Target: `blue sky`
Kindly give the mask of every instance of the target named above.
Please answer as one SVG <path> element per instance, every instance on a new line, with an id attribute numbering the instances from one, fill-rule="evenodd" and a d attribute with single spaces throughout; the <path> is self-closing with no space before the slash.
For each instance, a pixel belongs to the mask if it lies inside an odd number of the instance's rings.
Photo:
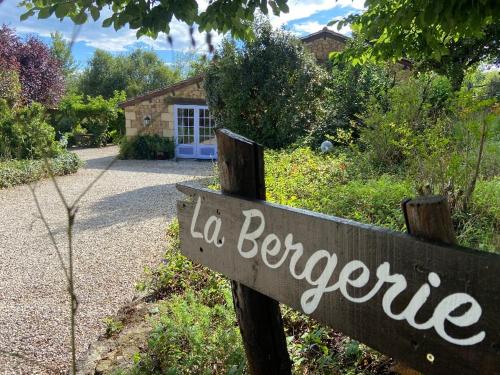
<path id="1" fill-rule="evenodd" d="M 193 49 L 190 42 L 188 26 L 175 20 L 171 25 L 171 35 L 174 41 L 173 47 L 168 44 L 165 35 L 161 35 L 155 40 L 144 37 L 137 40 L 134 30 L 126 28 L 116 31 L 112 28 L 103 28 L 101 25 L 102 19 L 96 22 L 90 21 L 83 25 L 79 32 L 73 48 L 73 54 L 82 69 L 97 48 L 114 53 L 127 53 L 138 47 L 146 48 L 155 50 L 166 63 L 174 63 L 186 54 L 199 53 L 205 52 L 204 36 L 196 32 L 195 37 L 198 47 Z M 306 35 L 318 31 L 333 19 L 337 19 L 350 13 L 360 11 L 363 7 L 364 0 L 289 0 L 290 12 L 279 17 L 271 17 L 271 21 L 276 28 L 282 26 L 298 35 Z M 60 21 L 54 17 L 44 20 L 33 18 L 21 22 L 19 18 L 24 10 L 18 7 L 19 0 L 4 0 L 0 5 L 0 24 L 5 24 L 16 29 L 17 33 L 23 36 L 33 33 L 49 44 L 51 32 L 60 31 L 68 41 L 72 37 L 74 26 L 70 20 Z M 339 31 L 344 34 L 349 34 L 349 27 Z M 214 37 L 215 44 L 220 40 L 221 36 Z"/>

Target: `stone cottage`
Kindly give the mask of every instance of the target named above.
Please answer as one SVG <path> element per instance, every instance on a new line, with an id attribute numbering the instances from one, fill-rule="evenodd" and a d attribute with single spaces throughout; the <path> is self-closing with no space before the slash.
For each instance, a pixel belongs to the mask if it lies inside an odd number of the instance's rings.
<path id="1" fill-rule="evenodd" d="M 126 128 L 126 135 L 130 137 L 142 133 L 157 134 L 164 137 L 169 137 L 175 139 L 175 155 L 179 158 L 216 159 L 215 124 L 209 113 L 205 98 L 205 94 L 202 83 L 204 76 L 196 76 L 161 89 L 149 92 L 119 104 L 125 110 Z M 301 38 L 305 45 L 316 57 L 319 63 L 327 63 L 329 52 L 343 50 L 348 37 L 325 28 L 320 31 Z"/>

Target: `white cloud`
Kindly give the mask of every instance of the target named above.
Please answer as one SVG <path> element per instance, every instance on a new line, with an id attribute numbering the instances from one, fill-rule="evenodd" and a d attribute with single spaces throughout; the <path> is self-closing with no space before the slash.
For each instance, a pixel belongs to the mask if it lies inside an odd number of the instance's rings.
<path id="1" fill-rule="evenodd" d="M 298 35 L 311 34 L 317 32 L 321 30 L 325 27 L 327 27 L 327 24 L 322 24 L 316 21 L 310 21 L 302 23 L 293 25 L 291 31 Z M 329 27 L 329 29 L 344 35 L 351 35 L 352 31 L 350 25 L 345 25 L 339 30 L 337 30 L 336 26 L 332 27 Z M 343 17 L 338 17 L 341 18 Z"/>
<path id="2" fill-rule="evenodd" d="M 282 14 L 278 17 L 274 16 L 270 16 L 273 26 L 279 27 L 291 21 L 292 21 L 309 17 L 319 12 L 336 8 L 351 7 L 360 10 L 364 9 L 364 0 L 340 0 L 336 1 L 328 0 L 293 0 L 288 3 L 290 9 L 289 13 Z"/>
<path id="3" fill-rule="evenodd" d="M 292 31 L 293 32 L 297 34 L 310 34 L 318 31 L 327 25 L 320 24 L 319 22 L 315 21 L 310 21 L 303 23 L 294 25 Z"/>

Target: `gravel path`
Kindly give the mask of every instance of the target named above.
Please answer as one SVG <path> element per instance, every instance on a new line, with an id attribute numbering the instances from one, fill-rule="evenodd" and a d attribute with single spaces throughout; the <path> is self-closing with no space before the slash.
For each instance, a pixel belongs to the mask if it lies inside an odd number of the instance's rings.
<path id="1" fill-rule="evenodd" d="M 210 175 L 212 170 L 211 162 L 185 161 L 119 161 L 103 177 L 82 201 L 77 216 L 74 233 L 76 293 L 79 300 L 77 327 L 78 352 L 80 356 L 104 329 L 103 318 L 116 312 L 120 306 L 132 299 L 135 293 L 134 284 L 142 275 L 144 267 L 159 262 L 164 248 L 165 226 L 175 215 L 175 201 L 182 196 L 175 188 L 175 183 Z M 0 190 L 0 374 L 50 374 L 67 372 L 69 360 L 69 306 L 64 277 L 56 255 L 41 221 L 34 218 L 36 207 L 27 186 Z M 77 174 L 57 178 L 65 195 L 70 202 L 103 170 L 117 152 L 116 146 L 102 149 L 89 149 L 76 151 L 88 163 Z M 37 195 L 58 242 L 62 245 L 66 244 L 65 226 L 65 212 L 50 181 L 44 180 L 37 186 Z"/>

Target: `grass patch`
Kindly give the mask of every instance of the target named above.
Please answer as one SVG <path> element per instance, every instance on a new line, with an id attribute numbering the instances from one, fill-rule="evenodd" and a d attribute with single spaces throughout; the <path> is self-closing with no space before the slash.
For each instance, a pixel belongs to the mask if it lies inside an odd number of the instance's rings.
<path id="1" fill-rule="evenodd" d="M 134 367 L 130 374 L 152 374 L 156 373 L 167 374 L 244 374 L 245 362 L 245 357 L 238 328 L 235 323 L 230 290 L 226 287 L 223 291 L 224 302 L 208 306 L 193 290 L 188 290 L 182 295 L 175 295 L 160 304 L 158 314 L 152 318 L 153 329 L 149 338 L 147 352 L 136 355 Z"/>
<path id="2" fill-rule="evenodd" d="M 43 160 L 14 160 L 0 161 L 0 188 L 5 188 L 17 185 L 30 183 L 50 176 L 49 170 L 56 176 L 60 176 L 74 173 L 84 164 L 81 160 L 75 153 L 67 152 L 61 154 L 48 160 L 49 169 Z"/>
<path id="3" fill-rule="evenodd" d="M 145 351 L 136 354 L 132 369 L 117 372 L 124 374 L 245 374 L 245 356 L 232 304 L 231 291 L 228 280 L 207 268 L 192 262 L 180 253 L 179 230 L 178 221 L 174 220 L 167 228 L 168 247 L 163 262 L 155 269 L 147 268 L 145 279 L 136 284 L 137 289 L 148 293 L 153 299 L 161 299 L 157 313 L 150 318 L 152 329 Z"/>

